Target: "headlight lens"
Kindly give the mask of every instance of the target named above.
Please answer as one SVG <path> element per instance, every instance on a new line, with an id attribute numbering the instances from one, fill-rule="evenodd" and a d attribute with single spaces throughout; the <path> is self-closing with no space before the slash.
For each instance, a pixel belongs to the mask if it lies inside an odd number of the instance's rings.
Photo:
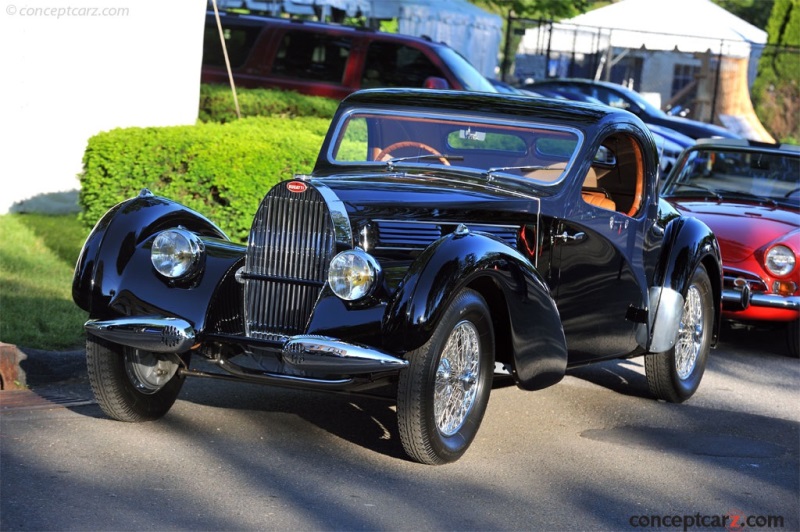
<path id="1" fill-rule="evenodd" d="M 380 266 L 372 256 L 361 250 L 348 250 L 336 255 L 331 262 L 328 277 L 329 284 L 334 293 L 342 299 L 349 301 L 357 300 L 369 295 L 376 285 L 380 274 Z"/>
<path id="2" fill-rule="evenodd" d="M 156 270 L 162 275 L 169 278 L 180 278 L 192 272 L 202 256 L 204 249 L 202 242 L 195 234 L 179 228 L 162 231 L 154 240 L 151 250 L 151 261 Z"/>
<path id="3" fill-rule="evenodd" d="M 794 269 L 796 261 L 795 255 L 790 248 L 782 245 L 777 245 L 769 250 L 766 255 L 765 262 L 766 269 L 773 275 L 778 276 L 783 276 L 788 274 Z"/>

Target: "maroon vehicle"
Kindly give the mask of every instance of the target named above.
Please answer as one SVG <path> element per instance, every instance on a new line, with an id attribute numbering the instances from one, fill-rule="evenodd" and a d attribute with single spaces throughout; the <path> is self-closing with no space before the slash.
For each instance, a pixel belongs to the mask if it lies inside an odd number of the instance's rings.
<path id="1" fill-rule="evenodd" d="M 800 253 L 800 146 L 769 144 L 743 140 L 702 139 L 696 145 L 685 150 L 662 188 L 662 196 L 685 215 L 699 218 L 713 230 L 720 244 L 724 266 L 723 318 L 746 324 L 775 324 L 785 326 L 790 354 L 797 357 L 800 340 L 800 268 L 797 258 Z"/>
<path id="2" fill-rule="evenodd" d="M 412 36 L 386 33 L 363 28 L 273 17 L 221 13 L 221 23 L 234 79 L 238 86 L 250 88 L 276 88 L 340 100 L 358 89 L 394 87 L 448 89 L 484 92 L 497 92 L 490 82 L 462 56 L 447 45 Z M 201 81 L 207 83 L 228 84 L 228 76 L 216 21 L 213 13 L 208 13 L 206 23 Z"/>

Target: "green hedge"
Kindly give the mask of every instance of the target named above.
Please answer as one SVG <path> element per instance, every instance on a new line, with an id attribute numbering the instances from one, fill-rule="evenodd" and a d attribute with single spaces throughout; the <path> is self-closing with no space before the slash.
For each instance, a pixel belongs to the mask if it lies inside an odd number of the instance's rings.
<path id="1" fill-rule="evenodd" d="M 245 117 L 253 116 L 294 117 L 303 116 L 307 117 L 332 118 L 339 102 L 329 98 L 302 95 L 292 91 L 287 91 L 263 89 L 247 89 L 237 88 L 237 94 L 241 115 Z M 232 94 L 229 86 L 203 84 L 200 91 L 199 120 L 203 122 L 230 122 L 237 118 Z"/>
<path id="2" fill-rule="evenodd" d="M 107 209 L 125 199 L 136 195 L 145 186 L 155 194 L 172 199 L 204 214 L 217 224 L 235 241 L 245 242 L 252 218 L 263 195 L 272 185 L 297 173 L 311 172 L 330 120 L 326 118 L 306 117 L 291 118 L 275 117 L 254 117 L 223 124 L 215 123 L 159 128 L 134 128 L 118 129 L 98 134 L 90 139 L 84 155 L 79 202 L 82 208 L 80 219 L 88 226 L 93 225 Z"/>

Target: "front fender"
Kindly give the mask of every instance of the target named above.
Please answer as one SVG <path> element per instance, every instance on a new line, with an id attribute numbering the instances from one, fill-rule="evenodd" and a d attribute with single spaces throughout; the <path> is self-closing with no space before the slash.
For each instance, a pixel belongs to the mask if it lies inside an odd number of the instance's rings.
<path id="1" fill-rule="evenodd" d="M 502 326 L 511 336 L 509 343 L 517 384 L 526 389 L 538 389 L 558 382 L 564 375 L 567 358 L 566 342 L 557 309 L 542 278 L 526 258 L 504 243 L 490 236 L 479 233 L 453 233 L 434 243 L 412 264 L 396 296 L 387 308 L 383 331 L 390 345 L 396 345 L 407 351 L 419 348 L 429 340 L 447 307 L 461 289 L 469 287 L 480 291 L 490 305 L 496 326 Z"/>
<path id="2" fill-rule="evenodd" d="M 73 279 L 73 298 L 77 305 L 88 312 L 92 319 L 103 319 L 124 316 L 151 315 L 180 317 L 188 321 L 199 331 L 203 328 L 209 304 L 220 281 L 244 254 L 245 248 L 231 243 L 223 231 L 203 216 L 177 203 L 144 191 L 138 197 L 127 200 L 110 209 L 95 226 L 86 241 L 79 257 Z M 188 283 L 175 283 L 163 278 L 156 273 L 150 261 L 150 247 L 154 235 L 162 230 L 182 226 L 200 236 L 205 241 L 206 255 L 202 271 Z"/>
<path id="3" fill-rule="evenodd" d="M 700 264 L 705 266 L 712 284 L 715 313 L 714 327 L 711 344 L 716 346 L 721 322 L 721 305 L 722 267 L 720 250 L 716 237 L 708 226 L 698 219 L 689 217 L 679 217 L 670 221 L 665 229 L 664 240 L 664 250 L 661 255 L 650 292 L 649 337 L 645 343 L 641 337 L 639 343 L 649 351 L 657 353 L 667 351 L 673 347 L 677 337 L 679 323 L 682 313 L 683 301 L 688 289 L 692 276 Z"/>

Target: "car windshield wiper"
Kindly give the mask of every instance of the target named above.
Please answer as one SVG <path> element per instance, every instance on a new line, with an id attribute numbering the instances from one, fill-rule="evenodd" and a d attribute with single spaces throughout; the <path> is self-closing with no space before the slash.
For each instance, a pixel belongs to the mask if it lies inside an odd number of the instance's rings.
<path id="1" fill-rule="evenodd" d="M 443 154 L 420 154 L 420 155 L 392 158 L 386 161 L 387 169 L 390 171 L 394 170 L 395 164 L 401 162 L 414 161 L 438 160 L 443 159 L 447 161 L 461 161 L 465 158 L 462 156 Z"/>
<path id="2" fill-rule="evenodd" d="M 691 183 L 677 183 L 673 186 L 676 188 L 689 188 L 703 191 L 715 197 L 719 202 L 724 198 L 715 190 L 704 186 Z"/>
<path id="3" fill-rule="evenodd" d="M 517 166 L 497 167 L 493 167 L 486 170 L 485 174 L 488 178 L 492 178 L 496 172 L 506 172 L 512 170 L 518 170 L 527 172 L 532 171 L 548 169 L 548 166 L 534 165 L 527 165 L 525 166 Z M 565 169 L 558 169 L 562 171 Z"/>
<path id="4" fill-rule="evenodd" d="M 756 200 L 762 203 L 769 204 L 774 207 L 778 205 L 778 204 L 774 199 L 746 192 L 729 190 L 722 189 L 717 192 L 724 197 L 736 197 L 746 199 Z"/>

